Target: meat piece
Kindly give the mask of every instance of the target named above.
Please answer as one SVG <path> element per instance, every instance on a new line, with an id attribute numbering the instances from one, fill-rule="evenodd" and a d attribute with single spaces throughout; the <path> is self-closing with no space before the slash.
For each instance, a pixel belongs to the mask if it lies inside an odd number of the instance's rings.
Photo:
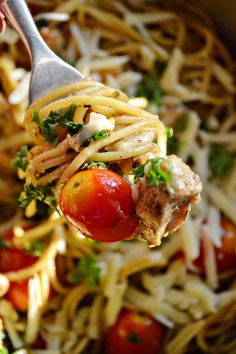
<path id="1" fill-rule="evenodd" d="M 179 158 L 173 155 L 167 157 L 167 161 L 172 165 L 173 171 L 172 170 L 173 176 L 169 184 L 163 183 L 156 187 L 151 187 L 147 185 L 146 177 L 140 178 L 136 183 L 139 193 L 139 197 L 136 206 L 136 213 L 140 221 L 138 227 L 136 228 L 134 236 L 146 241 L 151 246 L 158 246 L 161 242 L 161 238 L 170 232 L 173 232 L 179 228 L 186 218 L 190 209 L 191 203 L 198 203 L 200 200 L 200 193 L 202 189 L 202 185 L 198 176 Z"/>

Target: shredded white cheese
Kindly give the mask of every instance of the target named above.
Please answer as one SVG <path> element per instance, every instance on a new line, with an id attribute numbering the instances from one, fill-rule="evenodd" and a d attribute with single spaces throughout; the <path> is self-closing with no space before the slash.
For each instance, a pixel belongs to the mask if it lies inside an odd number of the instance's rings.
<path id="1" fill-rule="evenodd" d="M 43 13 L 41 13 L 34 17 L 34 20 L 37 21 L 44 19 L 44 20 L 60 22 L 67 22 L 70 18 L 69 14 L 67 13 L 63 13 L 49 12 L 45 13 L 47 12 Z"/>
<path id="2" fill-rule="evenodd" d="M 115 126 L 115 122 L 114 118 L 108 119 L 104 115 L 93 112 L 91 112 L 89 118 L 89 122 L 85 125 L 83 127 L 80 132 L 72 136 L 69 135 L 67 136 L 70 146 L 77 151 L 78 151 L 81 145 L 84 142 L 95 134 L 100 132 L 101 131 L 105 130 L 106 131 L 112 131 Z"/>
<path id="3" fill-rule="evenodd" d="M 180 237 L 181 239 L 182 244 L 182 248 L 185 254 L 187 261 L 189 261 L 190 262 L 198 257 L 200 252 L 200 248 L 199 235 L 195 232 L 197 231 L 194 226 L 194 224 L 191 220 L 191 216 L 190 218 L 189 216 L 178 232 L 180 234 L 176 237 Z"/>
<path id="4" fill-rule="evenodd" d="M 222 244 L 221 238 L 222 238 L 221 218 L 221 217 L 220 213 L 218 209 L 210 205 L 207 212 L 206 216 L 206 220 L 204 224 L 202 226 L 202 230 L 216 247 L 220 247 Z"/>
<path id="5" fill-rule="evenodd" d="M 235 224 L 236 224 L 236 202 L 228 196 L 221 190 L 215 185 L 212 183 L 205 187 L 206 192 L 208 195 L 213 204 L 220 210 Z"/>
<path id="6" fill-rule="evenodd" d="M 160 83 L 160 87 L 166 92 L 175 95 L 181 99 L 181 100 L 186 101 L 199 100 L 203 98 L 203 93 L 201 92 L 193 91 L 187 88 L 183 85 L 179 83 L 179 75 L 181 70 L 184 63 L 185 57 L 183 53 L 179 48 L 175 48 L 173 51 L 166 68 L 162 76 Z"/>
<path id="7" fill-rule="evenodd" d="M 198 133 L 198 131 L 200 124 L 200 119 L 198 115 L 195 111 L 190 111 L 189 113 L 189 117 L 186 129 L 181 133 L 180 138 L 181 143 L 179 149 L 178 154 L 184 161 L 188 161 L 187 160 L 192 151 L 194 150 L 196 138 Z"/>

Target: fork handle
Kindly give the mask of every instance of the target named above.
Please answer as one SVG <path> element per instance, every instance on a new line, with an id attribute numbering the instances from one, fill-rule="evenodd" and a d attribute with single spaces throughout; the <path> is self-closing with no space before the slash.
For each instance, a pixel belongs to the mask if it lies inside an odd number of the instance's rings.
<path id="1" fill-rule="evenodd" d="M 1 9 L 4 14 L 16 30 L 20 35 L 26 46 L 30 55 L 31 60 L 32 64 L 36 63 L 39 58 L 46 55 L 50 51 L 51 51 L 45 43 L 40 35 L 29 10 L 26 4 L 25 0 L 0 0 Z"/>

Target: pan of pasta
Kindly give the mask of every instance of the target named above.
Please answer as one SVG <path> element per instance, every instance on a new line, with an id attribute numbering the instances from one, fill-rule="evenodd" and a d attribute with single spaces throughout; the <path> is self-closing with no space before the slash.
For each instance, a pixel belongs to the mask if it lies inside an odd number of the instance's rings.
<path id="1" fill-rule="evenodd" d="M 28 97 L 31 69 L 29 55 L 17 33 L 7 24 L 0 38 L 0 354 L 208 354 L 236 354 L 236 153 L 235 62 L 219 37 L 213 20 L 202 10 L 184 1 L 112 0 L 27 0 L 28 5 L 41 35 L 53 52 L 85 75 L 83 80 L 48 92 L 29 106 Z"/>

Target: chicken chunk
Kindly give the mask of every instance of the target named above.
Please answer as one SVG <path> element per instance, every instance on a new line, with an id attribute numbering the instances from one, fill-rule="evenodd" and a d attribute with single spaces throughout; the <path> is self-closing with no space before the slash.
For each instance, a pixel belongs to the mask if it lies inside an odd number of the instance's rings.
<path id="1" fill-rule="evenodd" d="M 167 156 L 168 163 L 172 166 L 172 178 L 169 184 L 161 183 L 155 187 L 147 185 L 147 179 L 145 176 L 137 180 L 136 184 L 139 194 L 138 201 L 136 205 L 136 213 L 139 219 L 139 224 L 135 231 L 135 237 L 146 241 L 151 246 L 156 246 L 160 245 L 162 237 L 171 232 L 173 232 L 179 228 L 187 217 L 191 204 L 198 203 L 200 200 L 200 193 L 202 189 L 202 185 L 199 178 L 181 159 L 174 155 Z"/>

